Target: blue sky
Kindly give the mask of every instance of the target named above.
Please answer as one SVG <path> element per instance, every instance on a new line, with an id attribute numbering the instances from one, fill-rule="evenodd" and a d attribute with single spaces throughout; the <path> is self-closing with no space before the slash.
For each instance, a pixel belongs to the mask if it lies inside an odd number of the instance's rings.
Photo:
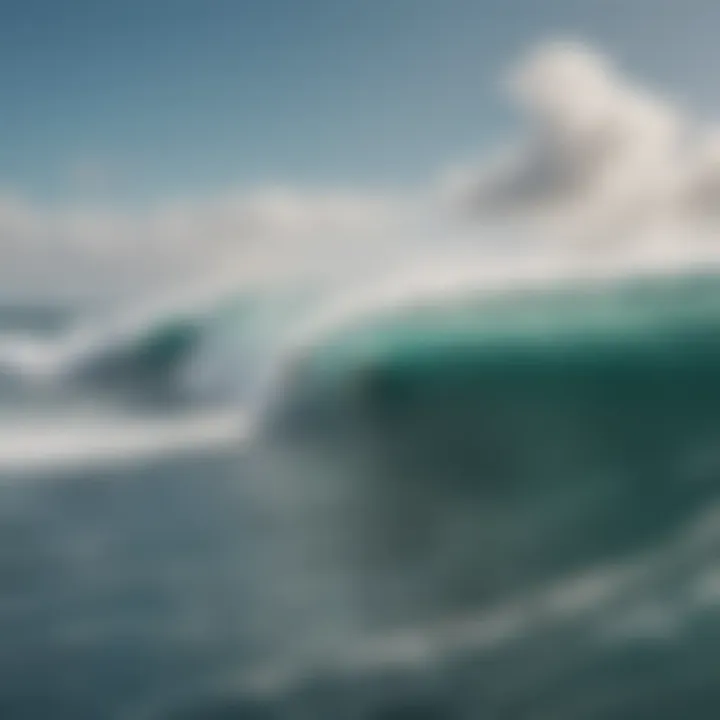
<path id="1" fill-rule="evenodd" d="M 715 42 L 720 23 L 720 2 L 708 0 L 369 0 L 1 0 L 0 12 L 0 183 L 39 201 L 91 194 L 96 179 L 105 195 L 120 201 L 210 195 L 228 186 L 247 187 L 271 183 L 330 186 L 412 186 L 427 182 L 446 163 L 472 155 L 510 134 L 514 119 L 496 85 L 504 69 L 532 44 L 560 36 L 578 37 L 602 49 L 638 76 L 711 115 L 720 103 L 720 87 L 715 78 L 720 54 Z"/>

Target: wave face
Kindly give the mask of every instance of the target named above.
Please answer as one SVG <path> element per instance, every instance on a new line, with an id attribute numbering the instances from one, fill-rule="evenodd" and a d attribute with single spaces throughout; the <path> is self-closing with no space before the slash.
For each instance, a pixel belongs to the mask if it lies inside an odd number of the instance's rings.
<path id="1" fill-rule="evenodd" d="M 96 382 L 118 399 L 112 422 L 98 428 L 93 409 L 61 436 L 44 425 L 26 436 L 18 424 L 0 437 L 0 535 L 6 539 L 0 552 L 0 635 L 0 714 L 9 718 L 214 718 L 508 718 L 591 720 L 716 716 L 720 642 L 720 274 L 691 272 L 551 281 L 489 288 L 469 281 L 461 292 L 428 294 L 409 289 L 353 294 L 347 304 L 285 295 L 225 298 L 189 312 L 163 311 L 82 333 L 56 353 L 57 378 L 74 378 L 81 396 L 95 398 Z M 165 383 L 187 401 L 171 405 L 153 389 Z M 133 393 L 147 401 L 140 414 L 118 404 Z"/>
<path id="2" fill-rule="evenodd" d="M 674 717 L 679 703 L 694 707 L 694 717 L 706 717 L 716 693 L 704 663 L 718 661 L 718 653 L 692 635 L 699 627 L 716 637 L 716 609 L 686 599 L 717 572 L 717 526 L 707 515 L 717 505 L 720 469 L 720 277 L 707 274 L 582 283 L 562 283 L 546 289 L 467 295 L 442 303 L 411 305 L 354 319 L 293 356 L 282 388 L 265 419 L 265 471 L 295 487 L 287 517 L 303 517 L 287 565 L 314 572 L 319 587 L 312 602 L 323 617 L 307 625 L 310 643 L 328 624 L 329 597 L 345 597 L 343 621 L 360 637 L 380 637 L 400 627 L 411 628 L 420 655 L 442 635 L 436 628 L 466 616 L 504 636 L 488 654 L 470 640 L 460 656 L 479 655 L 468 671 L 483 690 L 473 690 L 472 712 L 488 717 L 506 716 L 575 718 Z M 573 578 L 582 610 L 532 624 L 527 617 L 542 616 L 542 593 L 573 596 Z M 465 717 L 450 709 L 463 683 L 451 674 L 441 681 L 456 689 L 434 717 Z M 501 608 L 515 608 L 518 602 L 528 612 L 517 633 L 507 629 Z M 681 665 L 690 656 L 695 670 L 682 673 L 660 703 L 653 695 Z M 609 670 L 615 661 L 625 667 L 638 657 L 642 676 Z M 702 517 L 712 532 L 701 549 L 694 541 Z M 580 577 L 595 576 L 596 591 L 583 599 Z M 607 580 L 613 573 L 631 576 L 620 592 Z M 481 677 L 484 672 L 509 688 L 506 696 Z M 455 667 L 452 652 L 437 668 Z M 605 644 L 613 626 L 618 630 L 610 650 Z M 543 676 L 545 662 L 557 667 Z M 584 645 L 590 632 L 597 644 Z"/>
<path id="3" fill-rule="evenodd" d="M 418 583 L 408 583 L 405 600 L 421 615 L 434 607 L 468 609 L 547 581 L 551 577 L 650 546 L 676 530 L 713 497 L 715 476 L 720 466 L 720 279 L 712 275 L 607 283 L 591 288 L 567 287 L 463 300 L 371 318 L 329 338 L 295 368 L 276 423 L 302 453 L 337 454 L 339 476 L 345 474 L 344 459 L 361 455 L 373 465 L 362 483 L 373 513 L 362 546 L 371 567 L 385 563 L 388 573 L 416 566 Z"/>

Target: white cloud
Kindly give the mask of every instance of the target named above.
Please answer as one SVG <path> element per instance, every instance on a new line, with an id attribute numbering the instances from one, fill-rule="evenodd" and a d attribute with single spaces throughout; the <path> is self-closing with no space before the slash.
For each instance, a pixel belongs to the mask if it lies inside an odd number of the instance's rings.
<path id="1" fill-rule="evenodd" d="M 506 88 L 524 120 L 525 134 L 505 154 L 490 162 L 448 174 L 444 190 L 457 205 L 476 218 L 503 217 L 535 229 L 542 227 L 565 237 L 609 240 L 615 235 L 627 238 L 655 229 L 673 227 L 681 229 L 713 221 L 720 210 L 720 130 L 700 127 L 678 107 L 626 79 L 608 59 L 577 43 L 550 43 L 530 54 L 511 76 Z"/>
<path id="2" fill-rule="evenodd" d="M 222 269 L 249 276 L 332 262 L 351 262 L 417 244 L 443 244 L 469 220 L 478 223 L 477 242 L 487 241 L 487 228 L 500 218 L 534 241 L 547 233 L 562 240 L 601 240 L 603 246 L 630 242 L 658 230 L 678 244 L 677 238 L 720 220 L 720 128 L 701 128 L 680 108 L 630 81 L 607 59 L 581 44 L 551 43 L 537 48 L 511 73 L 505 88 L 523 118 L 523 135 L 488 161 L 470 164 L 443 176 L 442 193 L 401 197 L 389 193 L 358 190 L 267 188 L 251 192 L 230 191 L 214 197 L 161 203 L 148 209 L 134 210 L 102 205 L 45 206 L 12 194 L 0 194 L 0 284 L 5 289 L 112 293 Z M 95 181 L 100 171 L 96 164 L 78 166 L 80 180 Z"/>
<path id="3" fill-rule="evenodd" d="M 124 210 L 96 205 L 48 207 L 10 195 L 0 195 L 0 278 L 6 293 L 37 290 L 75 294 L 94 293 L 110 294 L 183 276 L 212 271 L 214 267 L 227 271 L 228 263 L 235 266 L 238 276 L 296 265 L 339 244 L 358 245 L 392 224 L 401 215 L 402 202 L 380 194 L 330 190 L 302 191 L 274 188 L 248 193 L 234 192 L 204 200 L 166 202 L 145 210 Z"/>

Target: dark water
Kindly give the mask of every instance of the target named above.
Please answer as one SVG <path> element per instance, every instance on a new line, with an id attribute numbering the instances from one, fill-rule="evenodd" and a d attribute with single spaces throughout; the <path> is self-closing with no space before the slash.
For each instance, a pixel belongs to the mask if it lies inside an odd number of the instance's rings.
<path id="1" fill-rule="evenodd" d="M 10 718 L 89 718 L 122 717 L 121 709 L 201 682 L 219 668 L 232 666 L 249 651 L 250 599 L 247 556 L 254 518 L 247 516 L 236 483 L 237 466 L 228 459 L 203 458 L 191 463 L 164 463 L 129 469 L 33 481 L 24 478 L 1 486 L 0 626 L 3 639 L 0 661 L 0 716 Z"/>
<path id="2" fill-rule="evenodd" d="M 714 277 L 525 295 L 385 316 L 337 335 L 299 359 L 260 438 L 224 451 L 93 470 L 4 478 L 0 492 L 0 718 L 358 718 L 466 718 L 568 720 L 715 718 L 720 707 L 720 372 L 720 285 Z"/>

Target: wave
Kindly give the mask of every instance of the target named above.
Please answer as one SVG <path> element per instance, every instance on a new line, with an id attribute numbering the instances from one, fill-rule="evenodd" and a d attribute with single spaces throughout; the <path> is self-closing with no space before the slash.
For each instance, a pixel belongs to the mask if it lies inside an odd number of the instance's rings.
<path id="1" fill-rule="evenodd" d="M 310 593 L 300 637 L 278 647 L 274 658 L 250 677 L 242 672 L 170 697 L 130 718 L 186 718 L 261 713 L 281 717 L 305 710 L 312 717 L 411 717 L 447 717 L 520 715 L 563 718 L 676 717 L 684 702 L 707 718 L 701 699 L 718 697 L 710 668 L 717 659 L 718 603 L 717 568 L 720 455 L 720 274 L 704 266 L 677 272 L 542 275 L 490 285 L 477 282 L 477 271 L 461 291 L 455 282 L 364 287 L 301 321 L 286 338 L 264 436 L 263 472 L 279 501 L 276 508 L 288 555 L 274 567 Z"/>
<path id="2" fill-rule="evenodd" d="M 355 290 L 332 297 L 289 329 L 274 364 L 276 371 L 267 395 L 284 407 L 298 388 L 306 396 L 309 388 L 325 385 L 328 392 L 336 391 L 335 375 L 363 379 L 382 372 L 383 356 L 416 355 L 420 358 L 444 347 L 447 354 L 474 346 L 477 353 L 501 352 L 521 343 L 559 350 L 605 342 L 608 346 L 626 343 L 640 345 L 653 332 L 659 341 L 664 332 L 668 342 L 684 328 L 689 335 L 698 322 L 706 322 L 710 330 L 720 309 L 718 267 L 707 263 L 629 265 L 625 262 L 580 264 L 547 260 L 543 262 L 448 265 L 421 266 L 377 281 L 359 284 Z M 646 352 L 663 349 L 646 344 Z"/>
<path id="3" fill-rule="evenodd" d="M 484 376 L 497 374 L 501 366 L 520 362 L 562 364 L 574 353 L 612 352 L 644 354 L 652 364 L 671 355 L 672 346 L 688 340 L 697 358 L 713 355 L 712 327 L 720 306 L 716 266 L 705 259 L 609 257 L 603 260 L 550 255 L 520 260 L 501 255 L 480 257 L 467 255 L 366 274 L 322 286 L 249 287 L 227 282 L 195 287 L 83 321 L 56 341 L 11 336 L 0 343 L 0 377 L 19 380 L 33 388 L 107 389 L 119 400 L 165 401 L 172 395 L 241 407 L 272 435 L 273 423 L 291 425 L 299 414 L 306 418 L 299 425 L 310 427 L 312 418 L 331 410 L 348 420 L 363 402 L 364 410 L 400 404 L 420 388 L 474 364 L 468 387 Z"/>
<path id="4" fill-rule="evenodd" d="M 530 264 L 468 261 L 358 277 L 302 296 L 302 302 L 292 292 L 231 290 L 149 304 L 84 325 L 45 356 L 45 345 L 16 345 L 7 362 L 64 383 L 105 383 L 120 395 L 168 381 L 176 387 L 199 381 L 196 372 L 216 383 L 219 394 L 205 396 L 211 409 L 191 406 L 162 417 L 114 415 L 101 423 L 97 413 L 73 420 L 67 413 L 0 426 L 0 471 L 44 473 L 241 448 L 243 465 L 228 468 L 233 482 L 248 484 L 241 496 L 268 523 L 248 523 L 244 546 L 259 558 L 251 584 L 260 640 L 259 684 L 270 688 L 262 698 L 244 674 L 228 684 L 226 712 L 275 706 L 294 686 L 312 693 L 312 681 L 337 669 L 329 688 L 348 698 L 348 686 L 366 672 L 386 678 L 390 666 L 420 668 L 419 684 L 431 687 L 424 669 L 448 662 L 452 678 L 466 678 L 457 693 L 473 693 L 479 712 L 487 716 L 654 717 L 650 693 L 629 697 L 622 687 L 629 664 L 625 639 L 642 636 L 674 643 L 674 638 L 717 633 L 717 516 L 701 524 L 702 515 L 717 506 L 720 473 L 720 272 L 705 263 L 639 266 L 543 259 Z M 702 665 L 702 643 L 671 653 L 661 673 L 643 666 L 648 678 L 675 677 L 691 689 L 714 686 L 717 651 Z M 193 717 L 189 694 L 206 688 L 182 685 L 184 696 L 167 698 L 131 717 Z M 384 716 L 358 698 L 358 706 L 324 714 Z M 224 697 L 213 706 L 198 706 L 196 718 L 222 714 Z M 469 654 L 474 665 L 453 673 Z M 246 597 L 238 598 L 239 615 L 247 612 Z M 239 561 L 229 574 L 251 571 Z"/>
<path id="5" fill-rule="evenodd" d="M 401 263 L 322 281 L 303 279 L 280 285 L 243 284 L 232 276 L 148 299 L 82 319 L 55 340 L 18 335 L 5 336 L 0 343 L 0 377 L 35 383 L 72 379 L 80 384 L 93 382 L 132 393 L 135 382 L 138 394 L 149 392 L 154 385 L 191 383 L 204 374 L 223 375 L 222 380 L 230 385 L 251 365 L 248 382 L 256 383 L 255 369 L 272 364 L 272 375 L 264 374 L 263 386 L 271 393 L 273 383 L 284 384 L 282 375 L 296 365 L 298 357 L 325 343 L 336 331 L 349 330 L 371 318 L 381 318 L 402 310 L 438 306 L 458 301 L 553 288 L 558 285 L 584 285 L 634 277 L 671 275 L 711 268 L 714 259 L 669 256 L 570 257 L 551 254 L 522 259 L 504 254 L 466 254 L 459 256 L 431 256 L 427 262 Z"/>
<path id="6" fill-rule="evenodd" d="M 418 292 L 349 305 L 327 322 L 307 325 L 313 332 L 299 333 L 285 355 L 286 364 L 262 421 L 268 444 L 268 473 L 287 477 L 288 485 L 333 499 L 332 521 L 310 520 L 303 527 L 318 526 L 317 533 L 337 533 L 331 541 L 356 574 L 353 597 L 360 622 L 393 624 L 412 617 L 419 622 L 488 605 L 598 563 L 609 563 L 658 544 L 717 497 L 720 466 L 720 274 L 704 266 L 693 271 L 599 276 L 591 281 L 576 275 L 492 291 L 471 284 L 461 293 L 441 291 L 444 301 L 417 302 Z M 314 479 L 323 476 L 323 490 L 314 489 Z"/>
<path id="7" fill-rule="evenodd" d="M 215 341 L 219 338 L 234 340 L 231 347 L 226 341 L 221 351 L 235 350 L 235 360 L 242 360 L 242 351 L 261 343 L 262 333 L 267 333 L 270 317 L 283 296 L 240 286 L 218 287 L 212 286 L 202 291 L 178 293 L 78 319 L 73 327 L 57 338 L 48 339 L 16 334 L 4 337 L 0 343 L 0 375 L 7 382 L 14 382 L 33 388 L 71 382 L 75 387 L 96 389 L 102 387 L 115 391 L 116 395 L 152 396 L 153 390 L 163 386 L 180 392 L 186 379 L 183 373 L 207 347 L 203 360 L 207 360 L 207 353 L 216 351 Z"/>

